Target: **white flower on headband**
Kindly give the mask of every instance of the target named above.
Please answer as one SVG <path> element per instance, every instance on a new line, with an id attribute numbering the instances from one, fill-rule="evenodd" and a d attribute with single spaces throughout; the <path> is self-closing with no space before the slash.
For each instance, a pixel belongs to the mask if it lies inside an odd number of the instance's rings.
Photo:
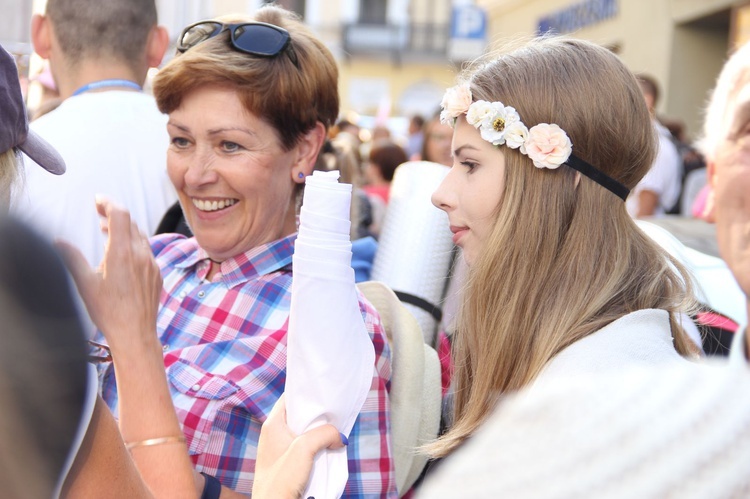
<path id="1" fill-rule="evenodd" d="M 477 101 L 469 106 L 467 113 L 467 122 L 479 130 L 483 139 L 497 146 L 506 145 L 506 137 L 508 132 L 512 126 L 521 123 L 518 114 L 514 108 L 508 106 L 504 106 L 501 102 L 495 102 L 491 103 L 484 101 Z M 515 141 L 515 149 L 521 145 Z M 518 126 L 514 126 L 513 130 L 518 132 Z"/>
<path id="2" fill-rule="evenodd" d="M 505 140 L 508 147 L 515 149 L 520 149 L 521 154 L 527 154 L 525 144 L 528 139 L 529 131 L 525 125 L 520 120 L 512 123 L 506 127 Z"/>
<path id="3" fill-rule="evenodd" d="M 572 156 L 572 143 L 565 131 L 555 124 L 541 123 L 528 129 L 514 108 L 500 102 L 474 101 L 468 83 L 449 88 L 442 100 L 441 122 L 454 127 L 459 115 L 466 114 L 467 123 L 479 130 L 482 138 L 496 146 L 504 145 L 517 150 L 531 159 L 535 167 L 554 169 L 567 162 Z M 608 190 L 624 201 L 630 192 L 628 188 L 580 158 L 576 157 L 568 165 Z"/>
<path id="4" fill-rule="evenodd" d="M 472 102 L 472 95 L 467 84 L 463 84 L 448 89 L 441 102 L 442 111 L 440 115 L 441 122 L 453 126 L 456 118 L 460 115 L 466 113 Z"/>
<path id="5" fill-rule="evenodd" d="M 572 144 L 568 136 L 558 125 L 554 124 L 541 123 L 531 128 L 525 144 L 526 153 L 533 162 L 536 167 L 554 169 L 566 162 L 572 153 Z"/>
<path id="6" fill-rule="evenodd" d="M 568 160 L 572 153 L 572 143 L 566 133 L 558 125 L 542 123 L 528 129 L 515 109 L 500 102 L 477 101 L 472 103 L 472 95 L 467 83 L 448 89 L 442 100 L 441 122 L 454 126 L 456 118 L 462 114 L 466 114 L 467 123 L 478 129 L 482 138 L 496 146 L 505 145 L 513 149 L 517 149 L 523 154 L 528 156 L 536 167 L 555 169 Z"/>
<path id="7" fill-rule="evenodd" d="M 493 110 L 492 103 L 481 100 L 470 104 L 466 111 L 466 121 L 473 126 L 478 127 L 490 121 L 492 116 L 495 111 Z"/>

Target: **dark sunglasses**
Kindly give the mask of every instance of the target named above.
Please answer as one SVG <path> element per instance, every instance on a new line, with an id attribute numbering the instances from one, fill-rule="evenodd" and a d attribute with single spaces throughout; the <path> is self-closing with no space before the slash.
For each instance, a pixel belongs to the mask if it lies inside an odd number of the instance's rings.
<path id="1" fill-rule="evenodd" d="M 201 21 L 184 29 L 178 40 L 177 51 L 183 53 L 194 46 L 218 35 L 228 29 L 232 46 L 238 51 L 260 57 L 274 57 L 285 51 L 295 66 L 299 68 L 297 57 L 292 47 L 290 34 L 284 29 L 274 25 L 260 22 L 253 22 L 234 24 L 226 24 L 216 21 Z"/>
<path id="2" fill-rule="evenodd" d="M 88 362 L 96 364 L 101 363 L 112 362 L 112 357 L 111 352 L 109 346 L 101 343 L 96 342 L 92 340 L 88 340 L 88 344 L 94 348 L 91 350 L 98 350 L 99 353 L 90 352 L 88 356 Z"/>

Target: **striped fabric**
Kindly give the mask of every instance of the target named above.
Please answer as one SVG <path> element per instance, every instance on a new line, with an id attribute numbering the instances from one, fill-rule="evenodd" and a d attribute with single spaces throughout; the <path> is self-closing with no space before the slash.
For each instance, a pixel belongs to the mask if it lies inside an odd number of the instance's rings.
<path id="1" fill-rule="evenodd" d="M 260 427 L 285 388 L 286 340 L 291 294 L 291 265 L 295 235 L 253 249 L 221 264 L 221 271 L 210 282 L 205 279 L 212 263 L 193 238 L 171 234 L 154 237 L 151 242 L 164 282 L 157 328 L 165 353 L 165 365 L 176 410 L 187 440 L 190 454 L 197 470 L 216 476 L 226 486 L 242 493 L 251 492 Z M 360 308 L 375 347 L 376 357 L 370 393 L 349 437 L 348 454 L 350 475 L 343 497 L 397 497 L 391 447 L 388 394 L 391 372 L 390 353 L 377 312 L 361 297 Z M 110 364 L 102 374 L 103 397 L 116 415 L 118 401 L 113 369 Z"/>

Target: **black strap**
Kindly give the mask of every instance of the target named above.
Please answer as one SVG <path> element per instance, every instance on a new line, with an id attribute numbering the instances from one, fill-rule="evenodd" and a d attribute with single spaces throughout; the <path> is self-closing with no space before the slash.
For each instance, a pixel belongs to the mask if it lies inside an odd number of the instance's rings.
<path id="1" fill-rule="evenodd" d="M 625 201 L 629 193 L 629 189 L 620 183 L 594 167 L 585 161 L 572 154 L 565 163 L 566 164 L 610 191 Z"/>
<path id="2" fill-rule="evenodd" d="M 403 302 L 417 307 L 427 312 L 438 322 L 440 322 L 442 318 L 442 313 L 441 309 L 424 299 L 408 293 L 400 291 L 394 291 L 399 300 Z"/>
<path id="3" fill-rule="evenodd" d="M 208 474 L 201 472 L 205 479 L 204 486 L 201 496 L 201 499 L 219 499 L 221 492 L 221 484 L 217 478 Z"/>

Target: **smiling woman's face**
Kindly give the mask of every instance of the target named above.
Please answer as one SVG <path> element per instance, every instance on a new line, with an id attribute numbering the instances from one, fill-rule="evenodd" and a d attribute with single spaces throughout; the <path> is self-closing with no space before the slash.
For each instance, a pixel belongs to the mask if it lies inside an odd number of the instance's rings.
<path id="1" fill-rule="evenodd" d="M 284 236 L 288 230 L 291 201 L 295 183 L 292 171 L 297 157 L 297 148 L 284 152 L 274 128 L 245 109 L 235 91 L 228 87 L 198 87 L 184 96 L 180 106 L 169 115 L 168 130 L 170 137 L 167 164 L 169 176 L 177 191 L 188 223 L 201 247 L 215 260 L 222 261 Z"/>
<path id="2" fill-rule="evenodd" d="M 482 252 L 495 221 L 494 213 L 501 200 L 504 189 L 504 179 L 505 161 L 501 149 L 482 139 L 479 131 L 467 123 L 463 115 L 457 119 L 453 136 L 452 147 L 454 156 L 452 168 L 432 197 L 433 204 L 447 213 L 454 243 L 463 249 L 464 258 L 470 266 Z"/>

